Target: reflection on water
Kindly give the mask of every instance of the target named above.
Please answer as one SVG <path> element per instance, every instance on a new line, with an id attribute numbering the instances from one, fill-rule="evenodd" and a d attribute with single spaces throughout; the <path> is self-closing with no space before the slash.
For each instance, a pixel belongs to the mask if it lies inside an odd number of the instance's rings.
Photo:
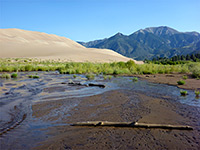
<path id="1" fill-rule="evenodd" d="M 14 80 L 15 79 L 0 79 L 0 133 L 5 130 L 9 130 L 6 134 L 0 135 L 0 139 L 4 146 L 5 145 L 11 143 L 15 143 L 16 139 L 20 141 L 19 143 L 24 144 L 31 139 L 33 143 L 41 140 L 47 138 L 43 133 L 45 128 L 52 126 L 66 125 L 59 122 L 59 120 L 49 121 L 45 121 L 44 122 L 45 118 L 38 119 L 32 117 L 32 111 L 31 106 L 35 103 L 49 101 L 62 100 L 68 98 L 72 98 L 90 96 L 99 94 L 103 93 L 107 91 L 118 89 L 124 89 L 142 92 L 146 94 L 154 97 L 158 96 L 167 96 L 172 98 L 172 100 L 189 105 L 200 107 L 200 100 L 195 98 L 194 90 L 187 90 L 188 94 L 190 94 L 185 97 L 180 96 L 180 89 L 174 86 L 152 83 L 142 80 L 135 82 L 132 81 L 132 77 L 114 77 L 110 80 L 104 80 L 102 75 L 96 76 L 94 81 L 88 81 L 84 75 L 79 75 L 75 78 L 71 75 L 62 75 L 55 72 L 25 72 L 23 73 L 19 73 L 19 78 Z M 59 114 L 59 117 L 66 116 L 70 115 L 70 110 L 79 104 L 79 101 L 75 99 L 71 100 L 67 99 L 66 105 L 62 106 L 62 108 L 56 109 L 47 115 L 53 117 Z M 103 84 L 107 87 L 103 88 L 96 87 L 78 86 L 71 86 L 66 83 L 71 82 L 79 82 L 83 85 L 87 85 L 89 83 Z M 27 117 L 16 129 L 11 130 L 8 128 L 10 127 L 22 118 L 25 113 Z M 38 73 L 39 79 L 31 79 L 26 76 L 31 75 Z M 38 139 L 38 135 L 39 135 L 41 139 Z"/>

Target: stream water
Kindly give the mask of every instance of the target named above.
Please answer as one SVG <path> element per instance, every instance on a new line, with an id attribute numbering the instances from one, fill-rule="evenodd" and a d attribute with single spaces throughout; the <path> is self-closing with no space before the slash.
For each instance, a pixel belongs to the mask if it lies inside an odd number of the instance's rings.
<path id="1" fill-rule="evenodd" d="M 19 74 L 19 78 L 15 79 L 0 79 L 0 144 L 9 146 L 9 143 L 21 143 L 19 147 L 25 149 L 29 149 L 27 142 L 30 142 L 30 137 L 32 144 L 36 143 L 42 139 L 47 138 L 45 134 L 43 129 L 47 127 L 54 126 L 67 125 L 63 123 L 44 121 L 32 117 L 32 104 L 41 102 L 61 100 L 66 98 L 70 98 L 83 97 L 95 95 L 103 93 L 107 91 L 118 89 L 126 89 L 136 91 L 143 92 L 147 95 L 154 96 L 165 96 L 172 97 L 173 101 L 182 103 L 187 105 L 191 105 L 200 108 L 200 100 L 195 98 L 194 91 L 188 90 L 188 95 L 185 97 L 180 96 L 180 89 L 174 86 L 170 86 L 168 85 L 151 83 L 143 80 L 138 80 L 137 82 L 133 82 L 132 79 L 134 77 L 114 77 L 110 80 L 104 80 L 103 75 L 96 76 L 94 80 L 89 81 L 84 75 L 75 75 L 78 77 L 75 78 L 71 75 L 63 75 L 56 72 L 23 72 Z M 74 86 L 67 84 L 72 81 L 75 82 L 79 82 L 84 85 L 87 85 L 88 83 L 103 84 L 107 87 L 103 88 L 96 87 L 78 86 Z M 63 108 L 65 115 L 73 108 L 78 105 L 79 101 L 75 99 L 69 101 L 67 107 Z M 35 79 L 28 78 L 28 75 L 33 75 L 36 74 L 41 78 Z M 53 112 L 49 115 L 54 115 L 61 112 Z"/>

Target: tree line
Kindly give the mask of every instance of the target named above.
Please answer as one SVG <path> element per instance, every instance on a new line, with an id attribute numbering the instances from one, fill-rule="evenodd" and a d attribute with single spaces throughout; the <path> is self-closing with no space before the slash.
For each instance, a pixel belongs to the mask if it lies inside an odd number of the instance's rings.
<path id="1" fill-rule="evenodd" d="M 160 64 L 166 65 L 168 64 L 170 65 L 183 64 L 190 62 L 190 61 L 195 62 L 200 62 L 200 53 L 196 53 L 198 54 L 192 54 L 188 55 L 190 54 L 184 55 L 177 55 L 170 58 L 162 57 L 156 57 L 151 60 L 149 60 L 145 59 L 145 63 L 149 63 Z"/>

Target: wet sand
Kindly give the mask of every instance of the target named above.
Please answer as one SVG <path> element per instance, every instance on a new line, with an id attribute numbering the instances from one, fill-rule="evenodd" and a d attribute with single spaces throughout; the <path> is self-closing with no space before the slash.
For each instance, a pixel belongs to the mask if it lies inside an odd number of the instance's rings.
<path id="1" fill-rule="evenodd" d="M 174 85 L 180 88 L 194 90 L 200 90 L 200 80 L 199 80 L 192 78 L 190 74 L 158 74 L 154 75 L 136 75 L 142 79 L 155 83 L 159 83 L 163 84 Z M 178 81 L 180 80 L 183 80 L 186 82 L 185 85 L 178 85 L 177 82 Z M 185 80 L 183 78 L 183 76 L 187 76 L 189 78 Z"/>
<path id="2" fill-rule="evenodd" d="M 195 129 L 191 131 L 181 130 L 154 129 L 111 127 L 78 127 L 68 125 L 64 126 L 51 127 L 47 129 L 49 137 L 46 141 L 41 142 L 40 145 L 34 148 L 38 150 L 49 149 L 61 150 L 68 149 L 73 149 L 77 150 L 82 149 L 127 149 L 185 149 L 200 149 L 200 109 L 195 107 L 181 104 L 172 101 L 170 97 L 163 96 L 159 98 L 149 96 L 144 93 L 135 92 L 130 90 L 114 90 L 102 94 L 83 98 L 79 98 L 80 104 L 73 108 L 70 115 L 64 117 L 59 121 L 69 124 L 81 121 L 123 121 L 136 121 L 144 123 L 153 123 L 190 125 Z M 37 103 L 32 106 L 33 112 L 32 116 L 38 119 L 55 120 L 59 119 L 59 115 L 53 118 L 46 115 L 55 109 L 60 108 L 65 105 L 66 100 Z"/>
<path id="3" fill-rule="evenodd" d="M 180 97 L 180 90 L 174 86 L 170 86 L 166 85 L 147 82 L 142 78 L 137 82 L 133 82 L 131 77 L 117 77 L 110 80 L 104 80 L 102 75 L 95 77 L 95 81 L 86 81 L 85 75 L 79 75 L 75 80 L 72 75 L 62 75 L 55 73 L 38 72 L 40 79 L 29 79 L 25 73 L 20 74 L 20 78 L 16 80 L 1 80 L 2 82 L 0 93 L 2 97 L 0 97 L 0 106 L 1 112 L 0 117 L 0 132 L 5 126 L 6 129 L 0 137 L 0 149 L 34 149 L 38 150 L 49 149 L 56 150 L 73 149 L 77 150 L 82 149 L 125 149 L 179 149 L 200 149 L 200 110 L 199 99 L 195 99 L 194 90 L 188 90 L 189 95 L 186 97 Z M 86 127 L 70 126 L 70 124 L 81 121 L 101 121 L 132 122 L 166 124 L 179 125 L 189 125 L 195 129 L 191 131 L 181 130 L 155 129 L 136 128 L 120 127 Z M 71 86 L 65 83 L 71 80 L 78 82 L 89 83 L 91 82 L 105 84 L 106 88 L 79 86 Z M 188 78 L 186 82 L 188 86 L 190 82 Z M 167 77 L 172 79 L 171 75 Z M 153 77 L 145 77 L 147 78 L 155 78 Z M 179 78 L 175 78 L 174 82 Z"/>

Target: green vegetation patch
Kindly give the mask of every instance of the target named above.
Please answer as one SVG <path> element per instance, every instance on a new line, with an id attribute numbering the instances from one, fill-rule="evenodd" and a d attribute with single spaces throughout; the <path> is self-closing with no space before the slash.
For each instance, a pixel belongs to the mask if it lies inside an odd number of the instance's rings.
<path id="1" fill-rule="evenodd" d="M 12 73 L 11 76 L 11 78 L 17 78 L 18 76 L 18 74 L 16 73 Z"/>
<path id="2" fill-rule="evenodd" d="M 103 76 L 104 80 L 110 79 L 109 80 L 113 79 L 112 78 L 112 76 L 110 75 L 105 75 Z"/>
<path id="3" fill-rule="evenodd" d="M 185 83 L 185 81 L 183 80 L 179 80 L 181 81 L 177 81 L 178 85 L 184 85 Z"/>
<path id="4" fill-rule="evenodd" d="M 11 77 L 11 75 L 9 74 L 4 73 L 0 75 L 0 78 L 10 79 Z"/>
<path id="5" fill-rule="evenodd" d="M 186 96 L 188 94 L 187 91 L 185 91 L 181 90 L 180 92 L 181 96 Z"/>
<path id="6" fill-rule="evenodd" d="M 138 81 L 138 78 L 137 77 L 133 77 L 132 81 L 134 82 Z"/>
<path id="7" fill-rule="evenodd" d="M 94 74 L 87 74 L 86 77 L 88 80 L 94 80 L 95 76 Z"/>
<path id="8" fill-rule="evenodd" d="M 36 79 L 40 77 L 37 75 L 28 75 L 29 79 L 30 78 Z"/>
<path id="9" fill-rule="evenodd" d="M 83 63 L 73 62 L 67 62 L 47 61 L 29 60 L 28 58 L 26 62 L 26 60 L 21 58 L 17 59 L 7 59 L 4 58 L 0 59 L 0 72 L 12 72 L 33 71 L 59 71 L 60 74 L 94 74 L 115 75 L 123 75 L 144 74 L 156 74 L 177 73 L 189 73 L 193 75 L 193 77 L 198 78 L 200 77 L 200 62 L 189 62 L 184 64 L 168 65 L 157 64 L 151 63 L 147 63 L 140 65 L 135 64 L 135 62 L 131 60 L 127 62 L 123 62 L 103 63 L 93 63 L 87 62 Z"/>
<path id="10" fill-rule="evenodd" d="M 184 80 L 188 79 L 188 77 L 189 76 L 185 75 L 182 77 Z"/>
<path id="11" fill-rule="evenodd" d="M 195 91 L 196 98 L 197 97 L 199 97 L 200 93 L 200 91 Z"/>

